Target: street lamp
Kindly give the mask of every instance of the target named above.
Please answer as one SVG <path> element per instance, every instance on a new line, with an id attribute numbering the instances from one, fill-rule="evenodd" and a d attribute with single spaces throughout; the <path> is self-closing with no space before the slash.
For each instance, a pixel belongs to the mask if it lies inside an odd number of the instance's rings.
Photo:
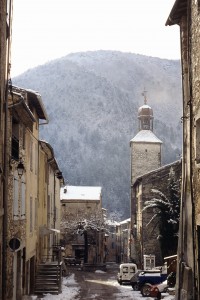
<path id="1" fill-rule="evenodd" d="M 18 176 L 21 178 L 25 169 L 23 164 L 20 158 L 19 165 L 18 163 L 17 168 Z"/>

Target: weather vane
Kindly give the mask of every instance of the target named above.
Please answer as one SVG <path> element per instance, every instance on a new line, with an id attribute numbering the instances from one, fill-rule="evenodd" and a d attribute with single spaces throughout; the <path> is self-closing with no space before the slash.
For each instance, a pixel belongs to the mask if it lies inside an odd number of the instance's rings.
<path id="1" fill-rule="evenodd" d="M 144 95 L 144 103 L 146 106 L 147 102 L 147 92 L 144 87 L 144 90 L 142 94 L 143 97 Z"/>

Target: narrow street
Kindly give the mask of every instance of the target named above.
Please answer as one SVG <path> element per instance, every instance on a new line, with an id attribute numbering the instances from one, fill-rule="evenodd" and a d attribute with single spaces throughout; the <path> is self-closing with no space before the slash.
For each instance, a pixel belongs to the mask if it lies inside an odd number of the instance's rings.
<path id="1" fill-rule="evenodd" d="M 84 272 L 80 270 L 73 270 L 75 275 L 75 279 L 78 283 L 80 287 L 80 291 L 79 295 L 77 299 L 84 299 L 82 300 L 91 299 L 96 299 L 100 300 L 105 299 L 133 299 L 133 291 L 131 286 L 120 286 L 115 278 L 117 278 L 118 266 L 116 265 L 112 265 L 107 267 L 107 271 L 106 272 L 98 270 L 95 272 Z"/>
<path id="2" fill-rule="evenodd" d="M 107 270 L 106 272 L 99 270 L 92 272 L 86 272 L 81 270 L 79 266 L 72 266 L 68 267 L 68 272 L 67 276 L 63 279 L 62 294 L 58 295 L 47 295 L 42 299 L 49 300 L 87 300 L 91 299 L 102 300 L 119 300 L 123 299 L 130 300 L 153 300 L 153 298 L 147 297 L 143 297 L 139 291 L 134 291 L 130 285 L 119 285 L 116 279 L 117 274 L 118 270 L 118 266 L 114 264 L 107 266 Z M 174 300 L 174 297 L 167 294 L 163 295 L 163 299 L 168 300 Z"/>

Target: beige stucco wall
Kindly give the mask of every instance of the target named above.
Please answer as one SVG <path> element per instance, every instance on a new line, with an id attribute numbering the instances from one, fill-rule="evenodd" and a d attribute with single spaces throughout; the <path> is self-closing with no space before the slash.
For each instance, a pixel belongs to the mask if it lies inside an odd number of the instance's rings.
<path id="1" fill-rule="evenodd" d="M 26 135 L 26 150 L 27 148 L 26 157 L 26 212 L 27 216 L 26 233 L 26 259 L 29 260 L 32 256 L 36 255 L 37 230 L 37 221 L 38 199 L 38 133 L 36 129 L 36 124 L 34 127 L 33 133 L 27 130 Z"/>

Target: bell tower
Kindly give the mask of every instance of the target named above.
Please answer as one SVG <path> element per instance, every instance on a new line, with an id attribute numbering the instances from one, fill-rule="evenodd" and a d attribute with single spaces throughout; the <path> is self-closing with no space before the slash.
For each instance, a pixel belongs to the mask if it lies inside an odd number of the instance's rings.
<path id="1" fill-rule="evenodd" d="M 153 132 L 153 111 L 151 107 L 147 103 L 147 91 L 143 90 L 145 91 L 141 94 L 144 96 L 144 104 L 138 109 L 138 113 L 139 131 L 134 138 L 130 141 L 131 155 L 131 186 L 135 182 L 136 178 L 148 172 L 155 170 L 161 166 L 161 148 L 162 142 Z"/>
<path id="2" fill-rule="evenodd" d="M 140 130 L 149 130 L 153 131 L 153 111 L 151 107 L 147 105 L 147 97 L 146 95 L 147 91 L 143 90 L 145 91 L 141 94 L 144 96 L 144 105 L 141 106 L 138 111 L 139 129 Z"/>

